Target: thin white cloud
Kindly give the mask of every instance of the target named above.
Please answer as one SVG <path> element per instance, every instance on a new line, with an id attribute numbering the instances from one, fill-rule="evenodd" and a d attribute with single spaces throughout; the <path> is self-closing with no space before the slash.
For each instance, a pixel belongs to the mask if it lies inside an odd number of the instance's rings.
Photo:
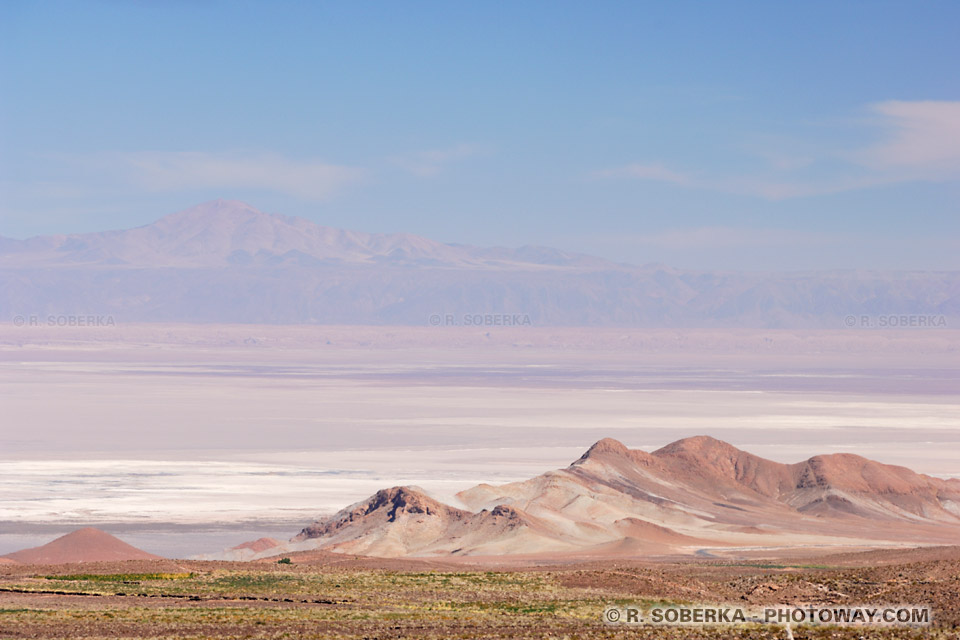
<path id="1" fill-rule="evenodd" d="M 167 192 L 201 188 L 244 188 L 269 190 L 317 201 L 327 199 L 337 191 L 362 180 L 366 172 L 358 168 L 331 164 L 316 160 L 297 160 L 273 153 L 212 153 L 191 151 L 175 152 L 140 152 L 100 154 L 94 160 L 95 164 L 138 187 L 155 192 Z"/>
<path id="2" fill-rule="evenodd" d="M 430 177 L 436 175 L 452 163 L 467 158 L 487 153 L 491 150 L 484 145 L 466 144 L 461 144 L 449 148 L 420 151 L 402 155 L 394 156 L 389 159 L 391 163 L 415 175 L 422 177 Z"/>
<path id="3" fill-rule="evenodd" d="M 880 116 L 879 124 L 886 129 L 885 139 L 877 144 L 855 153 L 853 157 L 865 165 L 878 170 L 893 171 L 905 171 L 916 179 L 949 180 L 960 177 L 960 101 L 921 101 L 917 102 L 889 101 L 872 105 L 871 110 Z"/>
<path id="4" fill-rule="evenodd" d="M 888 101 L 868 106 L 873 115 L 867 124 L 879 129 L 879 141 L 858 149 L 837 149 L 823 143 L 813 154 L 790 156 L 775 150 L 754 150 L 753 154 L 764 158 L 776 172 L 760 171 L 755 174 L 704 177 L 676 171 L 658 162 L 636 163 L 591 172 L 593 177 L 634 179 L 672 184 L 683 188 L 701 189 L 776 200 L 831 194 L 906 182 L 925 181 L 939 182 L 960 180 L 960 101 Z M 819 177 L 810 177 L 810 170 L 822 164 L 839 162 L 841 166 L 819 171 Z"/>
<path id="5" fill-rule="evenodd" d="M 325 200 L 341 189 L 361 181 L 368 175 L 364 169 L 327 163 L 317 160 L 292 159 L 276 153 L 246 153 L 232 152 L 216 153 L 193 151 L 168 152 L 164 151 L 142 151 L 138 152 L 104 152 L 92 154 L 49 154 L 43 156 L 49 176 L 48 180 L 25 183 L 2 183 L 23 198 L 34 194 L 45 197 L 88 197 L 125 193 L 135 190 L 155 193 L 183 191 L 197 189 L 263 189 L 315 201 Z"/>

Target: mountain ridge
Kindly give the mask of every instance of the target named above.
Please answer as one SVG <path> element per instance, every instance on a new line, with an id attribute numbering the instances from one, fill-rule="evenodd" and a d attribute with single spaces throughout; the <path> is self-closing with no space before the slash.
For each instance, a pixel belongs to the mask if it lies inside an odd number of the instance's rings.
<path id="1" fill-rule="evenodd" d="M 496 248 L 443 243 L 410 234 L 375 234 L 324 227 L 304 219 L 264 213 L 245 203 L 221 200 L 204 203 L 134 229 L 0 241 L 0 316 L 113 315 L 116 322 L 154 322 L 433 326 L 431 319 L 464 327 L 469 318 L 490 318 L 491 327 L 504 318 L 522 317 L 524 326 L 567 326 L 832 329 L 936 328 L 960 324 L 960 272 L 810 272 L 786 274 L 690 271 L 657 265 L 635 266 L 545 247 Z"/>
<path id="2" fill-rule="evenodd" d="M 21 241 L 0 237 L 0 251 L 24 256 L 35 250 L 48 260 L 57 258 L 63 264 L 87 264 L 178 267 L 193 267 L 262 264 L 273 265 L 306 263 L 315 265 L 332 264 L 374 264 L 381 262 L 479 267 L 484 265 L 523 264 L 547 266 L 594 261 L 598 266 L 613 267 L 612 263 L 588 256 L 541 247 L 526 246 L 515 250 L 443 243 L 410 233 L 369 233 L 319 225 L 307 219 L 260 211 L 245 202 L 219 199 L 164 216 L 152 223 L 129 229 L 34 237 Z"/>
<path id="3" fill-rule="evenodd" d="M 694 553 L 705 548 L 830 545 L 843 546 L 872 546 L 946 543 L 960 536 L 960 484 L 849 454 L 820 455 L 790 465 L 765 459 L 705 435 L 678 440 L 650 453 L 628 447 L 613 438 L 600 439 L 567 468 L 547 472 L 530 479 L 498 486 L 482 484 L 457 493 L 458 507 L 439 501 L 417 487 L 392 487 L 305 527 L 292 541 L 262 552 L 259 557 L 314 549 L 383 557 L 534 554 L 591 555 Z"/>

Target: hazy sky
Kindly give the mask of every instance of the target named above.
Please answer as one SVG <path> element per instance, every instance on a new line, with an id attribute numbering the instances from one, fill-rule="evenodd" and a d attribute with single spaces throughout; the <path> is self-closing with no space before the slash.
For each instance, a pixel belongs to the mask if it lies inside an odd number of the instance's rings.
<path id="1" fill-rule="evenodd" d="M 199 202 L 220 197 L 244 200 L 263 210 L 302 216 L 323 224 L 369 231 L 408 231 L 444 241 L 491 245 L 548 244 L 637 263 L 664 262 L 675 266 L 754 269 L 826 267 L 960 268 L 960 3 L 954 2 L 351 2 L 333 3 L 161 1 L 37 2 L 7 0 L 0 7 L 0 235 L 13 237 L 137 226 Z"/>

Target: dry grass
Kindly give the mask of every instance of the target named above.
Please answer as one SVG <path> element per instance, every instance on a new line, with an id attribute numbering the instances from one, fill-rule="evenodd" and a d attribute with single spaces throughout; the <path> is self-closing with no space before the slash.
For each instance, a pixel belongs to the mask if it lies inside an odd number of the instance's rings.
<path id="1" fill-rule="evenodd" d="M 849 604 L 872 602 L 927 604 L 935 608 L 935 626 L 927 628 L 862 629 L 833 627 L 794 627 L 794 638 L 960 638 L 960 562 L 950 558 L 874 567 L 850 567 L 840 563 L 811 566 L 748 563 L 743 565 L 608 563 L 487 571 L 389 569 L 363 565 L 251 565 L 185 562 L 179 572 L 161 566 L 149 572 L 149 563 L 104 565 L 87 572 L 35 567 L 7 568 L 0 580 L 0 638 L 653 638 L 786 638 L 783 627 L 754 624 L 710 627 L 606 626 L 600 616 L 607 606 L 697 603 L 724 604 L 755 608 L 779 602 Z"/>

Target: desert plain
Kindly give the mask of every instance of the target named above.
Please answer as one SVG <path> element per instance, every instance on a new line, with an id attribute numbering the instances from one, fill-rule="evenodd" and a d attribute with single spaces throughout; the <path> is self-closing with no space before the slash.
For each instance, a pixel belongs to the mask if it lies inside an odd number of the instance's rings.
<path id="1" fill-rule="evenodd" d="M 375 557 L 320 549 L 259 557 L 250 563 L 200 559 L 265 536 L 284 540 L 389 486 L 414 486 L 444 504 L 457 504 L 457 494 L 478 485 L 505 486 L 568 467 L 596 441 L 609 438 L 650 453 L 678 440 L 706 434 L 779 464 L 796 464 L 816 455 L 850 453 L 946 481 L 960 476 L 960 333 L 947 329 L 887 331 L 678 330 L 419 327 L 289 327 L 122 324 L 108 327 L 4 327 L 0 335 L 0 387 L 4 389 L 0 460 L 0 555 L 42 544 L 80 527 L 95 526 L 163 559 L 71 564 L 0 563 L 0 637 L 465 637 L 837 637 L 957 637 L 960 554 L 941 530 L 928 541 L 871 535 L 807 536 L 793 543 L 648 551 L 639 548 L 603 555 L 533 553 Z M 851 604 L 877 601 L 932 606 L 935 622 L 919 628 L 747 625 L 691 627 L 607 625 L 600 619 L 607 607 L 635 603 L 681 605 Z"/>
<path id="2" fill-rule="evenodd" d="M 676 559 L 498 565 L 494 562 L 471 564 L 433 560 L 386 560 L 322 553 L 287 564 L 180 561 L 161 560 L 63 565 L 0 565 L 0 638 L 485 638 L 838 638 L 957 638 L 960 633 L 960 548 L 937 547 L 910 551 L 879 551 L 776 560 L 703 561 Z M 792 626 L 754 622 L 733 625 L 679 626 L 606 624 L 601 617 L 608 608 L 628 605 L 669 607 L 703 603 L 760 612 L 783 603 L 831 607 L 881 600 L 885 603 L 925 604 L 936 612 L 932 625 L 920 627 Z"/>

